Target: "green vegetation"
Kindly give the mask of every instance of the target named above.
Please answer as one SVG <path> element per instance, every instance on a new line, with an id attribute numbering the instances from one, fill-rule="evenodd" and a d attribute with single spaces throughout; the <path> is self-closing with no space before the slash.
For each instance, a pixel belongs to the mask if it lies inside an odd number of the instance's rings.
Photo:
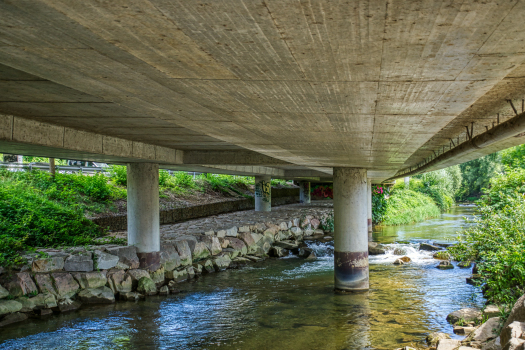
<path id="1" fill-rule="evenodd" d="M 449 249 L 457 261 L 476 261 L 486 297 L 490 302 L 511 305 L 525 292 L 525 235 L 525 206 L 524 202 L 525 182 L 525 170 L 520 168 L 507 168 L 505 173 L 491 179 L 489 188 L 484 189 L 484 194 L 478 202 L 479 208 L 479 216 L 474 220 L 475 224 L 463 232 L 458 238 L 459 244 Z"/>
<path id="2" fill-rule="evenodd" d="M 384 213 L 383 224 L 390 225 L 398 225 L 422 221 L 426 219 L 439 216 L 441 212 L 435 202 L 427 195 L 408 189 L 401 188 L 399 189 L 394 189 L 389 199 L 385 214 Z"/>
<path id="3" fill-rule="evenodd" d="M 454 166 L 449 168 L 428 173 L 423 174 L 410 179 L 409 188 L 405 188 L 404 181 L 398 181 L 390 191 L 384 187 L 377 186 L 373 189 L 372 206 L 373 222 L 389 225 L 394 225 L 407 224 L 437 217 L 444 211 L 450 208 L 454 203 L 454 199 L 462 184 L 462 176 L 458 166 Z"/>
<path id="4" fill-rule="evenodd" d="M 462 177 L 462 184 L 460 189 L 456 195 L 456 199 L 460 201 L 474 201 L 478 199 L 481 194 L 483 189 L 489 185 L 490 179 L 502 171 L 502 167 L 500 161 L 500 153 L 494 153 L 459 165 Z"/>
<path id="5" fill-rule="evenodd" d="M 85 218 L 84 214 L 90 212 L 98 212 L 111 208 L 111 199 L 122 197 L 122 192 L 110 185 L 104 175 L 85 176 L 72 174 L 68 175 L 58 174 L 53 179 L 48 173 L 39 171 L 27 172 L 10 172 L 6 170 L 0 170 L 0 266 L 7 266 L 19 264 L 24 260 L 19 254 L 24 251 L 32 251 L 37 247 L 52 247 L 64 245 L 76 246 L 96 243 L 95 239 L 103 234 L 95 224 Z"/>

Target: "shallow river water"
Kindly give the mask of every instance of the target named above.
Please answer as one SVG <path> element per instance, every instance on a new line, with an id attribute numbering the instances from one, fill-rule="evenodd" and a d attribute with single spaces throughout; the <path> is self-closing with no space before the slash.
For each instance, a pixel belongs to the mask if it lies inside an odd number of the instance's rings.
<path id="1" fill-rule="evenodd" d="M 471 216 L 474 209 L 470 207 L 457 207 L 440 218 L 413 225 L 377 228 L 373 235 L 374 241 L 388 244 L 391 250 L 397 247 L 405 248 L 413 263 L 403 266 L 392 266 L 395 256 L 390 254 L 370 258 L 370 291 L 362 294 L 335 294 L 333 290 L 333 244 L 311 243 L 320 257 L 315 261 L 307 261 L 297 258 L 271 259 L 247 268 L 206 275 L 189 283 L 181 284 L 182 293 L 166 297 L 152 297 L 143 302 L 87 307 L 73 313 L 54 316 L 46 320 L 32 320 L 0 330 L 0 349 L 255 349 L 393 349 L 402 345 L 422 343 L 429 332 L 442 331 L 452 334 L 452 327 L 444 320 L 447 314 L 459 308 L 481 306 L 483 299 L 478 289 L 465 283 L 465 278 L 470 275 L 470 269 L 438 270 L 431 254 L 416 250 L 420 241 L 451 242 L 465 224 L 462 218 Z"/>

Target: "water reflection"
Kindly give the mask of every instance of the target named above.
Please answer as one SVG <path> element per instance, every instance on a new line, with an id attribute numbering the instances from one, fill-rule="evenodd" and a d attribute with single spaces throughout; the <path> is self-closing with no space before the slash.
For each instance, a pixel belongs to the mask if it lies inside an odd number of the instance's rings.
<path id="1" fill-rule="evenodd" d="M 269 260 L 249 268 L 208 275 L 180 286 L 185 289 L 181 294 L 167 297 L 154 297 L 140 303 L 120 303 L 110 306 L 86 308 L 76 313 L 56 316 L 44 321 L 32 320 L 21 326 L 11 326 L 0 331 L 0 349 L 256 349 L 391 349 L 400 344 L 421 342 L 430 331 L 444 331 L 452 334 L 452 327 L 445 322 L 445 315 L 458 308 L 480 305 L 482 298 L 475 288 L 464 283 L 470 271 L 459 269 L 443 271 L 435 268 L 436 262 L 427 253 L 416 250 L 419 240 L 453 240 L 456 231 L 463 225 L 462 216 L 472 215 L 472 208 L 460 208 L 442 218 L 421 224 L 377 229 L 374 233 L 375 240 L 390 244 L 390 252 L 396 247 L 403 247 L 415 262 L 401 267 L 392 265 L 393 254 L 370 258 L 371 288 L 369 292 L 358 294 L 334 294 L 333 289 L 333 245 L 329 243 L 310 243 L 320 257 L 315 261 L 307 261 L 297 258 Z M 406 243 L 392 243 L 396 241 L 411 241 Z"/>

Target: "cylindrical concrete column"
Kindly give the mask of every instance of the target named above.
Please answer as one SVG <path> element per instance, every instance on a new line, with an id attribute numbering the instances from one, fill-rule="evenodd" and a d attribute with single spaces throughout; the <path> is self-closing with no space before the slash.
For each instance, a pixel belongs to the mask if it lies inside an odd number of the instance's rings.
<path id="1" fill-rule="evenodd" d="M 371 180 L 367 178 L 367 213 L 368 221 L 367 219 L 368 229 L 368 233 L 372 232 L 373 228 L 372 223 L 372 187 Z"/>
<path id="2" fill-rule="evenodd" d="M 158 164 L 146 163 L 129 163 L 127 166 L 127 214 L 128 236 L 128 245 L 136 246 L 138 255 L 140 262 L 140 268 L 155 271 L 160 267 L 160 243 L 159 220 L 159 169 Z"/>
<path id="3" fill-rule="evenodd" d="M 367 226 L 367 170 L 358 168 L 334 168 L 334 226 L 335 230 L 334 237 L 334 257 L 335 289 L 345 291 L 364 291 L 369 289 L 368 239 Z"/>
<path id="4" fill-rule="evenodd" d="M 300 203 L 311 203 L 311 197 L 310 186 L 310 182 L 302 181 L 301 181 L 299 185 L 300 185 Z"/>
<path id="5" fill-rule="evenodd" d="M 271 176 L 255 176 L 255 211 L 271 211 Z"/>

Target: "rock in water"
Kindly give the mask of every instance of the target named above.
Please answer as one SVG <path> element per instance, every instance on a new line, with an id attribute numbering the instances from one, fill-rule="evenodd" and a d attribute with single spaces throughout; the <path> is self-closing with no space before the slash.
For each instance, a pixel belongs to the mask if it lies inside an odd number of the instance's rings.
<path id="1" fill-rule="evenodd" d="M 144 299 L 144 296 L 138 293 L 134 292 L 126 292 L 122 293 L 119 293 L 120 300 L 127 301 L 137 301 L 141 299 Z"/>
<path id="2" fill-rule="evenodd" d="M 115 298 L 113 293 L 111 289 L 105 286 L 97 288 L 89 288 L 81 291 L 78 296 L 83 303 L 92 303 L 90 304 L 98 303 L 107 304 L 115 302 Z"/>
<path id="3" fill-rule="evenodd" d="M 479 309 L 471 308 L 467 308 L 459 310 L 453 312 L 448 315 L 446 319 L 449 323 L 453 324 L 457 323 L 460 319 L 464 320 L 466 322 L 474 322 L 480 319 L 481 319 L 482 314 L 480 310 Z"/>
<path id="4" fill-rule="evenodd" d="M 437 267 L 437 268 L 445 270 L 448 269 L 453 269 L 454 267 L 454 266 L 450 261 L 446 260 L 445 261 L 441 261 Z"/>
<path id="5" fill-rule="evenodd" d="M 437 350 L 454 350 L 458 348 L 461 344 L 462 343 L 458 340 L 452 339 L 441 339 L 440 341 L 439 339 L 437 346 Z"/>
<path id="6" fill-rule="evenodd" d="M 402 259 L 399 258 L 397 259 L 392 263 L 395 265 L 404 265 L 404 263 Z"/>
<path id="7" fill-rule="evenodd" d="M 168 286 L 162 286 L 159 291 L 159 295 L 161 295 L 165 296 L 169 294 L 169 290 Z"/>
<path id="8" fill-rule="evenodd" d="M 448 334 L 439 332 L 433 332 L 426 337 L 426 340 L 429 345 L 433 347 L 435 347 L 440 340 L 445 339 L 450 339 L 450 337 Z"/>
<path id="9" fill-rule="evenodd" d="M 20 311 L 23 307 L 22 303 L 12 300 L 1 300 L 0 303 L 0 315 L 3 315 Z"/>
<path id="10" fill-rule="evenodd" d="M 430 251 L 438 251 L 443 249 L 437 246 L 426 243 L 420 243 L 419 250 Z"/>
<path id="11" fill-rule="evenodd" d="M 450 254 L 448 251 L 444 250 L 443 251 L 439 251 L 433 254 L 433 258 L 435 259 L 442 260 L 450 260 L 451 258 Z"/>
<path id="12" fill-rule="evenodd" d="M 457 267 L 464 268 L 470 268 L 472 266 L 472 262 L 468 261 L 462 261 L 457 264 L 459 266 Z"/>
<path id="13" fill-rule="evenodd" d="M 145 295 L 153 295 L 157 294 L 157 289 L 155 284 L 151 278 L 145 277 L 143 277 L 139 279 L 138 283 L 137 292 L 138 292 Z"/>
<path id="14" fill-rule="evenodd" d="M 395 248 L 393 252 L 394 255 L 406 255 L 407 253 L 406 249 L 404 248 Z"/>
<path id="15" fill-rule="evenodd" d="M 404 263 L 407 263 L 411 262 L 411 259 L 407 256 L 405 256 L 398 259 L 402 260 Z"/>

